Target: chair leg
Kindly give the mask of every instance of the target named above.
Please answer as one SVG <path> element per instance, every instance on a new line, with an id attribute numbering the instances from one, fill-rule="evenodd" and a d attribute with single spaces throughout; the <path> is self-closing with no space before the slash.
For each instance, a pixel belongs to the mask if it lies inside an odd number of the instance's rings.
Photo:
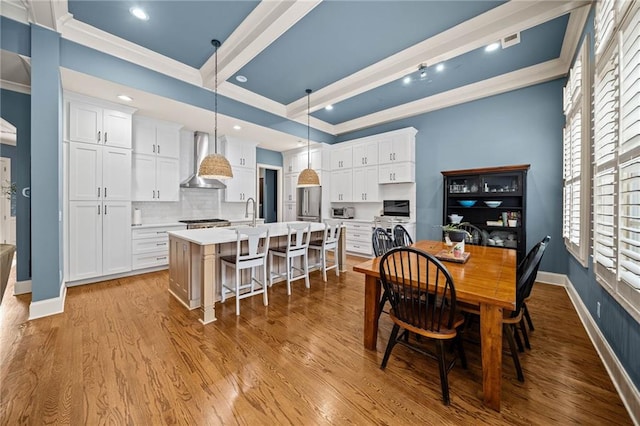
<path id="1" fill-rule="evenodd" d="M 267 275 L 266 258 L 265 261 L 262 266 L 263 270 L 263 279 L 262 284 L 263 296 L 263 300 L 264 306 L 268 306 L 268 295 L 266 283 L 267 283 Z"/>
<path id="2" fill-rule="evenodd" d="M 287 293 L 290 297 L 291 293 L 291 260 L 287 254 L 286 259 L 286 266 L 287 286 Z"/>
<path id="3" fill-rule="evenodd" d="M 240 295 L 241 275 L 241 271 L 236 269 L 235 272 L 235 294 L 236 298 L 235 302 L 236 306 L 236 316 L 240 315 Z"/>
<path id="4" fill-rule="evenodd" d="M 220 287 L 221 295 L 221 303 L 224 303 L 226 299 L 226 293 L 224 285 L 226 284 L 226 270 L 227 268 L 224 262 L 221 262 L 221 283 Z"/>
<path id="5" fill-rule="evenodd" d="M 326 254 L 327 254 L 325 249 L 323 248 L 321 251 L 321 259 L 322 265 L 323 281 L 326 282 L 327 282 L 327 271 Z"/>
<path id="6" fill-rule="evenodd" d="M 273 259 L 273 255 L 271 251 L 270 251 L 268 255 L 269 265 L 269 280 L 268 284 L 270 288 L 272 285 L 272 279 Z"/>
<path id="7" fill-rule="evenodd" d="M 388 360 L 393 348 L 397 342 L 397 337 L 400 327 L 396 324 L 394 324 L 385 352 L 382 362 L 381 367 L 384 370 L 386 367 Z"/>
<path id="8" fill-rule="evenodd" d="M 531 348 L 529 340 L 527 331 L 525 325 L 524 319 L 523 317 L 519 323 L 521 332 L 523 336 L 525 347 L 530 350 Z"/>
<path id="9" fill-rule="evenodd" d="M 519 352 L 524 352 L 524 348 L 521 338 L 520 340 L 520 335 L 516 327 L 515 326 L 512 328 L 513 332 L 514 338 L 518 348 Z"/>
<path id="10" fill-rule="evenodd" d="M 333 250 L 334 261 L 335 265 L 336 275 L 338 278 L 340 275 L 340 268 L 338 256 L 338 252 L 337 248 Z"/>
<path id="11" fill-rule="evenodd" d="M 528 310 L 526 303 L 523 303 L 524 315 L 528 324 L 529 328 L 530 331 L 534 331 L 534 327 Z"/>
<path id="12" fill-rule="evenodd" d="M 518 354 L 516 348 L 513 331 L 513 327 L 507 324 L 503 324 L 503 333 L 506 335 L 516 370 L 518 379 L 520 382 L 524 382 L 524 377 L 519 360 Z"/>
<path id="13" fill-rule="evenodd" d="M 304 265 L 305 283 L 306 288 L 310 288 L 309 274 L 308 267 L 308 252 L 306 252 L 303 256 Z"/>
<path id="14" fill-rule="evenodd" d="M 442 392 L 443 400 L 445 405 L 449 405 L 450 403 L 449 391 L 448 382 L 446 361 L 445 357 L 444 342 L 443 340 L 437 340 L 437 354 L 439 366 L 440 373 L 440 377 Z"/>

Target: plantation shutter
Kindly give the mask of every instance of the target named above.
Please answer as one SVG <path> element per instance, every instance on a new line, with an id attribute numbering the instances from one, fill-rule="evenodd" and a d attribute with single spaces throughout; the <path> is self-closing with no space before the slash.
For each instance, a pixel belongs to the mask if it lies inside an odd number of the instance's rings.
<path id="1" fill-rule="evenodd" d="M 614 0 L 601 0 L 596 2 L 595 19 L 595 51 L 596 55 L 601 54 L 611 38 L 614 29 L 615 19 Z"/>

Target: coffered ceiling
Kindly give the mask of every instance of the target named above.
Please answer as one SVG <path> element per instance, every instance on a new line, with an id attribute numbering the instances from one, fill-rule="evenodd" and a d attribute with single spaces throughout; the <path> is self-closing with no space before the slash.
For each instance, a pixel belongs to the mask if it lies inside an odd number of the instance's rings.
<path id="1" fill-rule="evenodd" d="M 3 0 L 2 14 L 14 20 L 39 23 L 61 33 L 62 37 L 195 85 L 212 88 L 214 68 L 212 38 L 223 42 L 218 52 L 218 78 L 220 95 L 284 118 L 306 124 L 307 103 L 305 88 L 313 89 L 311 96 L 312 127 L 334 136 L 558 78 L 566 74 L 589 11 L 590 1 L 347 1 L 339 0 L 271 1 L 199 1 Z M 129 12 L 133 6 L 141 7 L 148 15 L 148 20 L 139 20 Z M 293 138 L 283 146 L 266 144 L 268 148 L 282 149 L 296 142 Z M 495 42 L 501 43 L 498 49 L 488 52 L 485 47 Z M 149 111 L 150 115 L 162 116 L 162 111 Z"/>

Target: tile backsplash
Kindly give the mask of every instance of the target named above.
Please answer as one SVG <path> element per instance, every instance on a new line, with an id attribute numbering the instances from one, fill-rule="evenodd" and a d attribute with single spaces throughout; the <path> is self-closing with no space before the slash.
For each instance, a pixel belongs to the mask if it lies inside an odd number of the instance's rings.
<path id="1" fill-rule="evenodd" d="M 227 203 L 223 202 L 224 194 L 223 190 L 205 189 L 192 189 L 180 188 L 180 202 L 132 202 L 132 208 L 136 208 L 142 211 L 142 224 L 173 222 L 183 219 L 202 219 L 217 218 L 235 220 L 244 218 L 245 207 L 244 203 Z"/>

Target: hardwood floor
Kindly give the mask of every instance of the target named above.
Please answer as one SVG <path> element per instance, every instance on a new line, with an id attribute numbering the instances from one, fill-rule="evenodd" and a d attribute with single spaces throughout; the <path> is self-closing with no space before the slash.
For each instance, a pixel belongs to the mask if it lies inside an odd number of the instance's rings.
<path id="1" fill-rule="evenodd" d="M 337 279 L 331 271 L 328 283 L 322 283 L 320 272 L 313 272 L 309 291 L 301 281 L 294 282 L 292 297 L 286 296 L 286 284 L 277 284 L 270 290 L 268 307 L 262 306 L 262 296 L 241 300 L 241 316 L 236 318 L 233 298 L 215 310 L 219 321 L 203 327 L 197 320 L 197 311 L 188 311 L 168 294 L 168 275 L 165 271 L 68 289 L 64 314 L 27 322 L 30 296 L 12 296 L 12 282 L 0 308 L 0 424 L 192 424 L 563 424 L 632 424 L 630 419 L 563 288 L 536 283 L 529 305 L 536 328 L 531 337 L 532 350 L 520 354 L 526 382 L 518 383 L 510 357 L 504 356 L 502 410 L 499 414 L 483 406 L 480 398 L 482 374 L 478 347 L 467 343 L 468 371 L 456 365 L 449 375 L 451 406 L 442 405 L 436 362 L 401 346 L 396 347 L 384 372 L 379 367 L 392 323 L 382 314 L 377 352 L 365 350 L 362 344 L 364 279 L 352 270 Z M 361 260 L 349 257 L 350 266 Z"/>

